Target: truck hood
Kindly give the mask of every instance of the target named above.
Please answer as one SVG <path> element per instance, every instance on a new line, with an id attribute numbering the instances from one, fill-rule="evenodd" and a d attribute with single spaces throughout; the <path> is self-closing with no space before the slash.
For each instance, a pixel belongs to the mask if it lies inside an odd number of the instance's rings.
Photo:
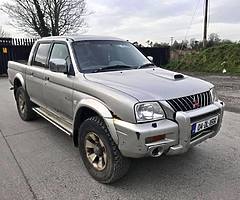
<path id="1" fill-rule="evenodd" d="M 144 101 L 165 100 L 182 97 L 204 92 L 210 90 L 213 86 L 213 85 L 205 81 L 199 79 L 184 75 L 183 77 L 175 77 L 180 74 L 175 72 L 159 68 L 149 68 L 147 69 L 142 69 L 118 71 L 97 73 L 85 74 L 86 79 L 107 86 L 125 93 L 135 98 L 140 101 Z"/>

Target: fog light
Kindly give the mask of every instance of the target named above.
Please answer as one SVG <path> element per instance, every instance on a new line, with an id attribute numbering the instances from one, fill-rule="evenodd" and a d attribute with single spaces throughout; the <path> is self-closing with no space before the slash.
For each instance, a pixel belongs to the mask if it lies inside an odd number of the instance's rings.
<path id="1" fill-rule="evenodd" d="M 147 144 L 155 142 L 162 140 L 166 138 L 166 136 L 164 133 L 163 135 L 159 135 L 150 137 L 148 137 L 145 139 L 145 143 Z"/>

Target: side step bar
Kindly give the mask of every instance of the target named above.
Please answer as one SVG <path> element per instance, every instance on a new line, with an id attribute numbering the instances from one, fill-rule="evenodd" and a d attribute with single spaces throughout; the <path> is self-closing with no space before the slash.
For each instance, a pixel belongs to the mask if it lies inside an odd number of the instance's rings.
<path id="1" fill-rule="evenodd" d="M 39 115 L 44 118 L 51 123 L 61 130 L 67 134 L 71 136 L 72 134 L 72 124 L 69 123 L 59 117 L 51 112 L 50 112 L 45 109 L 40 107 L 35 107 L 37 108 L 33 108 L 34 113 L 35 112 Z"/>

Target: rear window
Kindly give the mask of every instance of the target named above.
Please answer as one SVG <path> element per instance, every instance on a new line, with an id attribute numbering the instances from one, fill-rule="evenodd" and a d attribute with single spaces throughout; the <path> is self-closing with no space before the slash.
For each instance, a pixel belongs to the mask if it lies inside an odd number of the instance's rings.
<path id="1" fill-rule="evenodd" d="M 37 50 L 36 55 L 34 59 L 33 64 L 34 65 L 42 67 L 45 67 L 46 66 L 47 58 L 50 46 L 50 44 L 46 43 L 40 43 Z"/>

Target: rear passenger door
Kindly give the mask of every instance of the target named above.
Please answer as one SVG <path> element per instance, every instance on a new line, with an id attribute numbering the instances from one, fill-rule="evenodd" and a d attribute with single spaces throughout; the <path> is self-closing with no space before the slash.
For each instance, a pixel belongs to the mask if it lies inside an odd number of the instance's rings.
<path id="1" fill-rule="evenodd" d="M 36 48 L 31 64 L 27 69 L 26 74 L 26 85 L 27 91 L 32 100 L 36 103 L 40 105 L 45 105 L 45 103 L 43 97 L 43 92 L 44 76 L 44 72 L 47 66 L 47 64 L 48 56 L 51 44 L 46 42 L 42 43 L 39 43 Z"/>
<path id="2" fill-rule="evenodd" d="M 74 73 L 69 73 L 72 72 L 72 67 L 70 55 L 69 53 L 67 44 L 64 42 L 55 42 L 52 47 L 48 63 L 55 59 L 62 59 L 66 60 L 68 65 L 69 71 L 68 73 L 59 72 L 55 72 L 51 71 L 49 67 L 47 68 L 45 72 L 44 91 L 44 98 L 48 108 L 54 112 L 56 113 L 56 112 L 71 120 L 73 115 L 73 85 Z"/>

